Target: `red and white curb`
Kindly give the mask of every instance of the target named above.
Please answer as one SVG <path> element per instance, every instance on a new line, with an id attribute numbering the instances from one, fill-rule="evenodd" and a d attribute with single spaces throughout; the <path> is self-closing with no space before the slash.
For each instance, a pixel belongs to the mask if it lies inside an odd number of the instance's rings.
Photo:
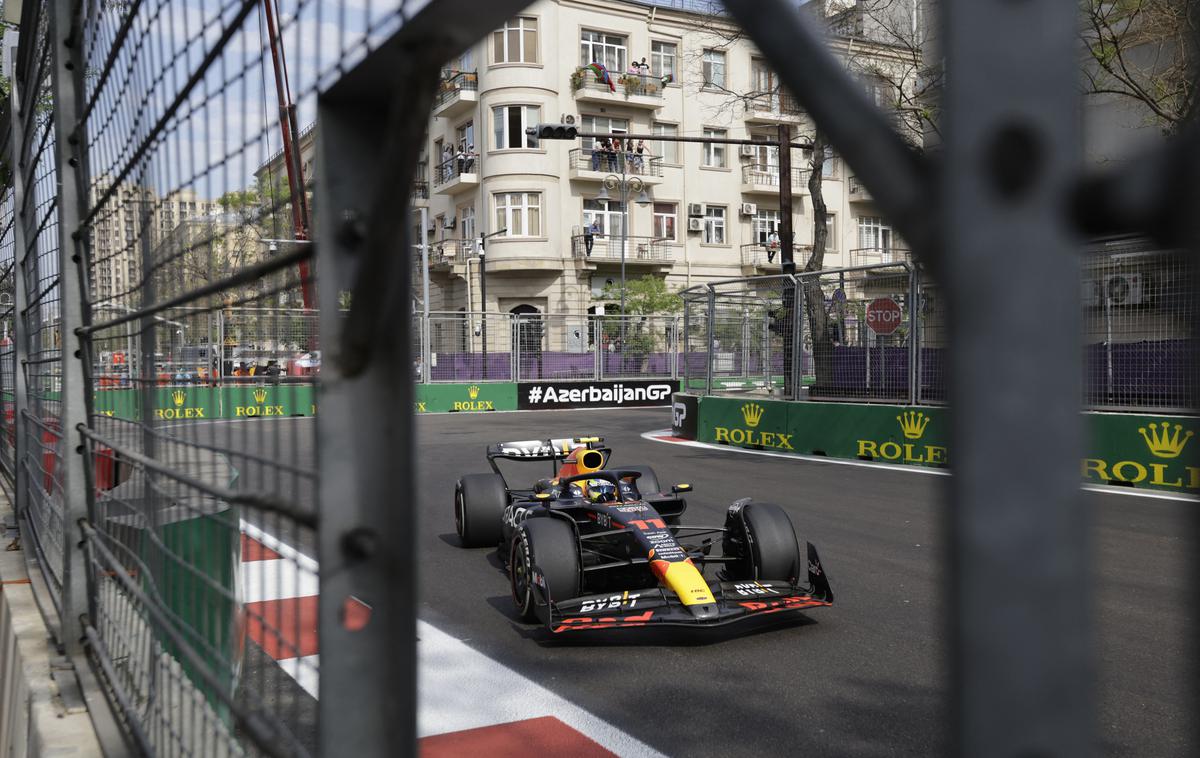
<path id="1" fill-rule="evenodd" d="M 662 756 L 659 752 L 549 690 L 424 621 L 418 620 L 418 733 L 422 758 L 447 758 L 468 755 L 496 757 L 538 755 L 568 755 L 579 758 L 610 756 Z M 314 698 L 319 696 L 319 659 L 317 635 L 318 562 L 252 524 L 242 520 L 241 585 L 247 618 L 247 634 Z"/>

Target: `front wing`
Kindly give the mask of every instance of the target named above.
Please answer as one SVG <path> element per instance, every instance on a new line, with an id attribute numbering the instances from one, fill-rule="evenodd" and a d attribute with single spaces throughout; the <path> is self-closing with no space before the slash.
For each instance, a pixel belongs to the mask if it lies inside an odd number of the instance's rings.
<path id="1" fill-rule="evenodd" d="M 555 633 L 578 630 L 643 627 L 648 626 L 713 627 L 774 613 L 832 605 L 832 594 L 828 600 L 813 596 L 811 589 L 780 581 L 715 581 L 707 583 L 717 601 L 718 612 L 715 616 L 702 620 L 696 618 L 672 591 L 661 588 L 654 588 L 580 597 L 557 603 L 550 601 L 537 604 L 539 618 Z"/>

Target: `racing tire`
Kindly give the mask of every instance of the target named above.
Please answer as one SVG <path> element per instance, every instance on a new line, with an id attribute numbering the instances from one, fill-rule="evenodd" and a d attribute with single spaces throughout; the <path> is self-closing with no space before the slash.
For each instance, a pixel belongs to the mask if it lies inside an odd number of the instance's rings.
<path id="1" fill-rule="evenodd" d="M 552 517 L 535 517 L 524 521 L 513 537 L 509 559 L 510 584 L 513 600 L 519 615 L 526 621 L 537 621 L 537 610 L 533 587 L 531 583 L 531 568 L 536 565 L 541 571 L 553 601 L 558 602 L 576 597 L 580 594 L 582 575 L 577 537 L 574 529 L 566 521 Z"/>
<path id="2" fill-rule="evenodd" d="M 620 468 L 632 471 L 638 471 L 641 475 L 636 481 L 636 485 L 640 493 L 644 496 L 650 494 L 660 494 L 662 491 L 660 487 L 658 479 L 653 469 L 647 466 L 629 466 Z"/>
<path id="3" fill-rule="evenodd" d="M 456 531 L 463 547 L 481 547 L 498 546 L 502 539 L 503 513 L 508 504 L 508 497 L 503 478 L 495 474 L 474 474 L 461 477 L 455 488 L 454 512 Z"/>
<path id="4" fill-rule="evenodd" d="M 744 505 L 739 518 L 727 526 L 741 531 L 736 540 L 743 559 L 729 565 L 729 573 L 732 579 L 757 580 L 786 580 L 795 582 L 799 580 L 801 563 L 796 535 L 790 518 L 780 506 L 769 503 L 751 502 Z"/>

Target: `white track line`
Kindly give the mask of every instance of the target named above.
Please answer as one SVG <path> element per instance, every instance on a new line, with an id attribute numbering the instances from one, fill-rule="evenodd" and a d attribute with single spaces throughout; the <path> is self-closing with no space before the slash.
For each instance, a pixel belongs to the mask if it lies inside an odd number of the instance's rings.
<path id="1" fill-rule="evenodd" d="M 951 470 L 917 466 L 911 466 L 869 461 L 852 460 L 829 457 L 746 449 L 735 446 L 679 439 L 663 439 L 673 436 L 673 429 L 661 429 L 640 434 L 642 438 L 653 441 L 720 451 L 796 460 L 813 463 L 859 467 L 936 476 L 952 476 Z M 1102 494 L 1128 496 L 1193 503 L 1200 503 L 1200 497 L 1187 495 L 1148 491 L 1127 487 L 1093 484 L 1081 484 L 1081 489 Z"/>
<path id="2" fill-rule="evenodd" d="M 418 736 L 422 737 L 547 716 L 553 716 L 618 755 L 658 757 L 661 753 L 585 710 L 424 621 L 418 621 L 419 693 Z"/>

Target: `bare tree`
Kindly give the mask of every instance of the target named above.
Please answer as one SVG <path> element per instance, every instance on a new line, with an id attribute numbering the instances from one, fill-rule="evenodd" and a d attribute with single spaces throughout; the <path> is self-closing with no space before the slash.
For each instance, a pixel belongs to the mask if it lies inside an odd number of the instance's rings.
<path id="1" fill-rule="evenodd" d="M 1082 0 L 1083 23 L 1081 37 L 1090 57 L 1083 71 L 1085 93 L 1112 95 L 1139 103 L 1147 109 L 1149 122 L 1158 124 L 1167 135 L 1175 132 L 1183 121 L 1196 110 L 1196 70 L 1199 62 L 1196 41 L 1200 36 L 1200 4 L 1189 0 Z"/>

